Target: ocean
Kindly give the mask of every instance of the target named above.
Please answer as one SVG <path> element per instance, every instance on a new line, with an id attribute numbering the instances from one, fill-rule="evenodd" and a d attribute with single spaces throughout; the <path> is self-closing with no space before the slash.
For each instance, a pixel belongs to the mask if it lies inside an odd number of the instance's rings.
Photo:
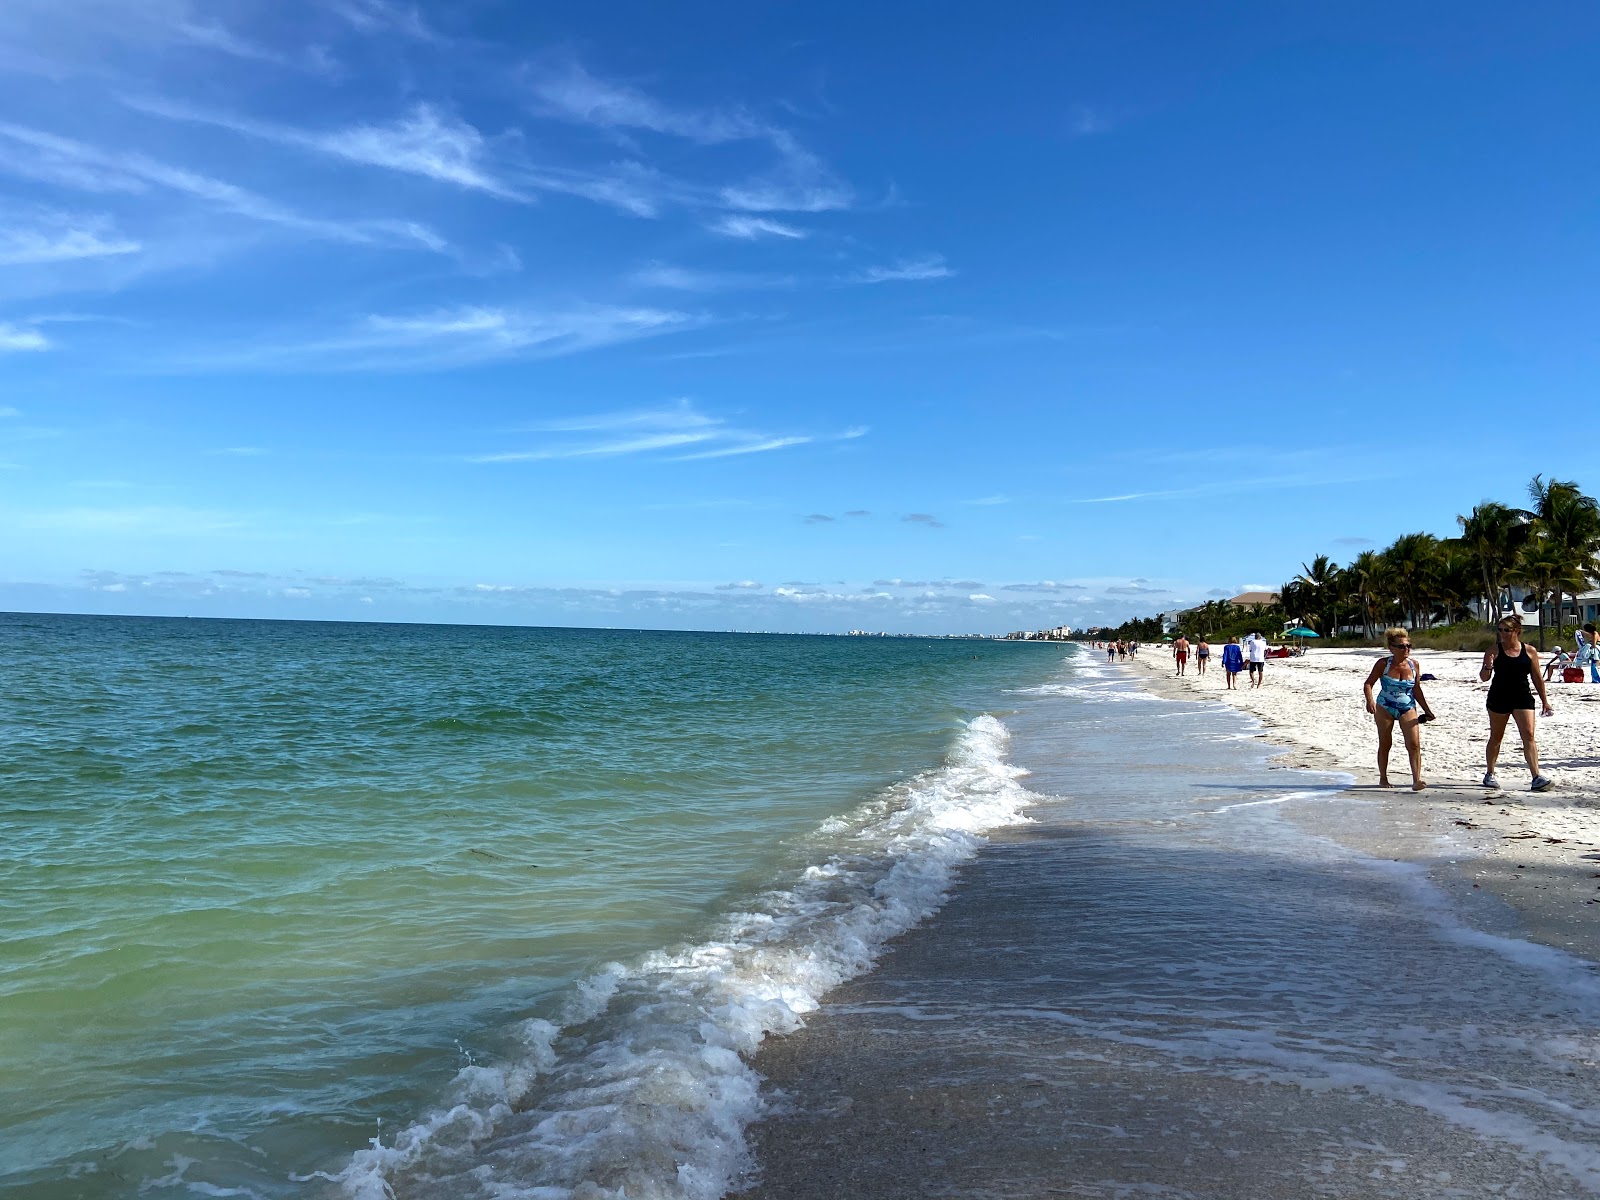
<path id="1" fill-rule="evenodd" d="M 768 1032 L 792 1030 L 830 987 L 867 969 L 886 941 L 932 913 L 985 830 L 1021 821 L 1033 798 L 1009 757 L 1006 719 L 1020 689 L 1052 685 L 1077 652 L 1054 644 L 589 630 L 9 615 L 0 616 L 5 662 L 0 813 L 0 1198 L 78 1200 L 169 1194 L 252 1197 L 716 1197 L 744 1169 L 759 1081 L 742 1059 Z"/>

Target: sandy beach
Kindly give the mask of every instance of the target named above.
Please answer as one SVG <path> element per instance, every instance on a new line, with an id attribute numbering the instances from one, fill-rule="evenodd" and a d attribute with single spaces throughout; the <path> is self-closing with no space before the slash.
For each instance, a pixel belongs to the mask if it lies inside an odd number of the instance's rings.
<path id="1" fill-rule="evenodd" d="M 1367 649 L 1314 649 L 1304 656 L 1268 662 L 1262 688 L 1249 689 L 1247 674 L 1230 691 L 1217 659 L 1204 675 L 1197 675 L 1192 657 L 1186 675 L 1178 677 L 1168 649 L 1151 645 L 1125 667 L 1158 695 L 1222 701 L 1258 718 L 1272 741 L 1293 747 L 1278 759 L 1282 765 L 1349 771 L 1363 797 L 1381 800 L 1395 816 L 1452 839 L 1462 852 L 1455 866 L 1463 879 L 1499 894 L 1520 913 L 1532 938 L 1600 961 L 1600 685 L 1549 683 L 1547 688 L 1556 716 L 1537 720 L 1541 768 L 1557 781 L 1553 791 L 1533 794 L 1514 727 L 1508 728 L 1496 773 L 1503 790 L 1493 793 L 1480 787 L 1488 729 L 1483 702 L 1489 686 L 1476 679 L 1481 655 L 1423 650 L 1417 655 L 1423 672 L 1436 676 L 1424 686 L 1437 720 L 1423 728 L 1425 792 L 1412 793 L 1408 759 L 1397 732 L 1389 766 L 1393 792 L 1376 789 L 1376 723 L 1365 710 L 1361 685 L 1378 655 Z"/>

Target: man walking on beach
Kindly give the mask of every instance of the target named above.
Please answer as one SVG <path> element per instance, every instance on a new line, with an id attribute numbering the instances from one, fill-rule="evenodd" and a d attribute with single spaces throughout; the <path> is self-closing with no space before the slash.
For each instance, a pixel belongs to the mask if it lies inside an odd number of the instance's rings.
<path id="1" fill-rule="evenodd" d="M 1258 630 L 1245 637 L 1244 646 L 1248 663 L 1248 669 L 1252 688 L 1259 688 L 1264 683 L 1264 667 L 1266 659 L 1267 641 Z"/>
<path id="2" fill-rule="evenodd" d="M 1173 652 L 1176 665 L 1176 674 L 1181 677 L 1185 674 L 1190 645 L 1186 638 L 1181 633 L 1173 645 Z"/>

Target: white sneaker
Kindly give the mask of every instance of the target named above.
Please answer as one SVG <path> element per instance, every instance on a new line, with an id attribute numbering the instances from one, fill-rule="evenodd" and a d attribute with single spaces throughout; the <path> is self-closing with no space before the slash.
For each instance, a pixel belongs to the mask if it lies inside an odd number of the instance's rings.
<path id="1" fill-rule="evenodd" d="M 1482 782 L 1482 787 L 1490 789 L 1499 789 L 1500 785 L 1495 774 L 1491 772 L 1487 772 L 1484 776 Z"/>
<path id="2" fill-rule="evenodd" d="M 1544 792 L 1554 787 L 1554 780 L 1544 775 L 1538 775 L 1532 781 L 1531 786 L 1531 790 L 1535 792 Z"/>

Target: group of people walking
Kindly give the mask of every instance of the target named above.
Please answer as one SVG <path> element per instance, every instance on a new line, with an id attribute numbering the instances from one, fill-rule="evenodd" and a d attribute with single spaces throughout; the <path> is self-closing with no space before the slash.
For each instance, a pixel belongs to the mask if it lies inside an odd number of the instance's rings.
<path id="1" fill-rule="evenodd" d="M 1245 638 L 1242 646 L 1237 637 L 1230 637 L 1222 648 L 1221 657 L 1226 689 L 1235 689 L 1238 675 L 1247 668 L 1251 689 L 1263 685 L 1268 643 L 1259 632 L 1253 632 Z M 1213 651 L 1203 635 L 1193 644 L 1181 633 L 1172 646 L 1177 676 L 1185 676 L 1191 651 L 1196 659 L 1196 674 L 1205 674 Z"/>
<path id="2" fill-rule="evenodd" d="M 1532 781 L 1532 790 L 1540 793 L 1555 785 L 1540 769 L 1535 733 L 1535 688 L 1543 716 L 1554 715 L 1546 689 L 1546 676 L 1540 673 L 1538 653 L 1521 640 L 1522 618 L 1510 613 L 1496 623 L 1496 647 L 1484 654 L 1478 678 L 1490 684 L 1486 704 L 1489 726 L 1483 787 L 1499 789 L 1496 768 L 1507 724 L 1514 719 Z M 1397 626 L 1385 632 L 1389 654 L 1377 660 L 1363 684 L 1367 710 L 1377 719 L 1379 787 L 1389 788 L 1388 767 L 1395 725 L 1399 723 L 1410 764 L 1414 792 L 1428 787 L 1423 775 L 1420 725 L 1435 719 L 1424 692 L 1425 679 L 1411 653 L 1410 632 Z M 1588 644 L 1593 655 L 1596 644 L 1592 631 Z"/>

